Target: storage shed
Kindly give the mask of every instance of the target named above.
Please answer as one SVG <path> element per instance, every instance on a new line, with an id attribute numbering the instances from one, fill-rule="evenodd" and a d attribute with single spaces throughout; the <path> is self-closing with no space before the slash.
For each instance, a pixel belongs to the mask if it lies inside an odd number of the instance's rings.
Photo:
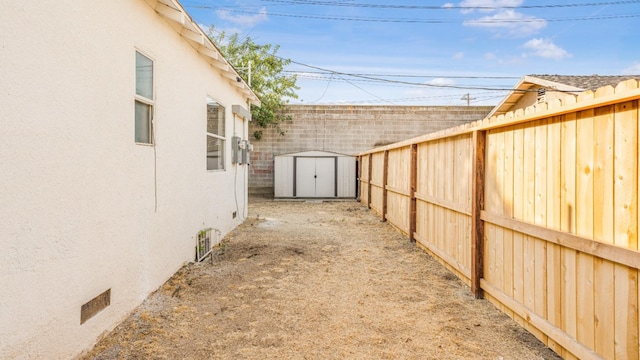
<path id="1" fill-rule="evenodd" d="M 274 198 L 356 198 L 356 157 L 348 155 L 322 151 L 307 151 L 276 156 L 274 158 Z"/>

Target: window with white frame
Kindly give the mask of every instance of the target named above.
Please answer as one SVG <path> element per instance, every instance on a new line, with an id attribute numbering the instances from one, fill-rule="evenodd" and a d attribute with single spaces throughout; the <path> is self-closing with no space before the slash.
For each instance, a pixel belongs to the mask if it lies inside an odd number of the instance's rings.
<path id="1" fill-rule="evenodd" d="M 153 144 L 153 109 L 154 105 L 153 78 L 153 61 L 136 50 L 136 84 L 135 107 L 135 142 L 145 144 Z"/>
<path id="2" fill-rule="evenodd" d="M 225 108 L 210 98 L 207 98 L 207 155 L 207 170 L 224 170 L 225 164 Z"/>

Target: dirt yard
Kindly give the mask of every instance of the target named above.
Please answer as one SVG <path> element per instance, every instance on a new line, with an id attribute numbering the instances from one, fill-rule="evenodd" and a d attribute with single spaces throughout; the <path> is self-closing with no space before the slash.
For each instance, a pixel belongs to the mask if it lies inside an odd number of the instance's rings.
<path id="1" fill-rule="evenodd" d="M 556 355 L 485 300 L 474 300 L 469 288 L 394 229 L 357 202 L 278 202 L 257 198 L 251 201 L 248 220 L 226 237 L 209 262 L 187 265 L 151 296 L 124 322 L 99 342 L 83 359 L 465 359 L 558 359 Z"/>

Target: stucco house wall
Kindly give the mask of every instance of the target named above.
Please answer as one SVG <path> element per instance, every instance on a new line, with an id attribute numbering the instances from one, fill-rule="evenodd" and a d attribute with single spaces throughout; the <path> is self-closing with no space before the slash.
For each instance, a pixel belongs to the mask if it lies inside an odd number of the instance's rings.
<path id="1" fill-rule="evenodd" d="M 5 1 L 0 12 L 0 165 L 0 347 L 0 359 L 71 358 L 93 345 L 100 335 L 114 327 L 186 262 L 193 260 L 196 233 L 207 226 L 219 229 L 223 236 L 247 217 L 247 167 L 230 163 L 231 136 L 235 133 L 247 139 L 247 121 L 232 114 L 232 104 L 248 108 L 247 97 L 178 33 L 177 25 L 153 10 L 155 1 L 134 0 L 84 1 L 59 0 L 55 1 Z M 134 143 L 135 51 L 139 50 L 154 61 L 155 115 L 155 146 Z M 226 171 L 206 171 L 207 95 L 226 107 Z M 110 288 L 110 305 L 81 325 L 80 320 L 81 306 Z"/>

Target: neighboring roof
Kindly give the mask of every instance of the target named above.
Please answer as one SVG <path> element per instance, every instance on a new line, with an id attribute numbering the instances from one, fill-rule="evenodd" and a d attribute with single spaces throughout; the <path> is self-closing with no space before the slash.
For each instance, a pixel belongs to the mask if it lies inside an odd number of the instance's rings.
<path id="1" fill-rule="evenodd" d="M 640 75 L 626 75 L 620 76 L 598 75 L 583 76 L 577 75 L 529 75 L 528 78 L 536 78 L 560 84 L 564 84 L 585 90 L 592 90 L 594 91 L 599 88 L 610 85 L 614 86 L 623 81 L 631 79 L 640 79 Z"/>
<path id="2" fill-rule="evenodd" d="M 224 57 L 218 48 L 192 19 L 177 0 L 144 0 L 157 13 L 172 23 L 171 27 L 197 51 L 201 55 L 206 58 L 208 62 L 219 70 L 232 86 L 236 88 L 247 97 L 247 99 L 251 104 L 259 106 L 261 102 L 259 98 L 241 77 L 236 70 Z"/>
<path id="3" fill-rule="evenodd" d="M 586 76 L 580 75 L 526 75 L 518 82 L 514 88 L 487 116 L 488 117 L 499 115 L 508 112 L 518 101 L 523 96 L 528 92 L 534 91 L 538 88 L 542 87 L 548 90 L 554 90 L 576 94 L 588 90 L 594 90 L 608 85 L 615 86 L 619 83 L 626 80 L 633 79 L 640 80 L 640 75 L 625 75 L 621 76 L 593 75 Z"/>

